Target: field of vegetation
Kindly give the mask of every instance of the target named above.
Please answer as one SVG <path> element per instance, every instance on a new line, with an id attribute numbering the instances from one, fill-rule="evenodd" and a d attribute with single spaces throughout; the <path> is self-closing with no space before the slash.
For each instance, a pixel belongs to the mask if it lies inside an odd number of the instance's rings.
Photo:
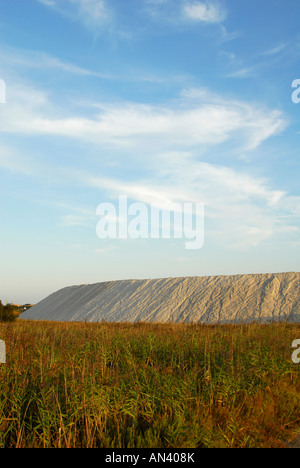
<path id="1" fill-rule="evenodd" d="M 3 305 L 1 299 L 0 302 L 0 322 L 12 322 L 16 320 L 16 319 L 20 314 L 20 309 L 15 306 L 11 304 L 6 304 L 5 306 Z"/>
<path id="2" fill-rule="evenodd" d="M 0 365 L 0 448 L 52 447 L 147 448 L 284 447 L 284 442 L 300 424 L 300 366 L 291 361 L 291 343 L 300 337 L 300 325 L 283 324 L 227 326 L 210 326 L 174 324 L 134 324 L 29 322 L 18 320 L 14 322 L 0 323 L 0 338 L 6 342 L 7 363 Z"/>

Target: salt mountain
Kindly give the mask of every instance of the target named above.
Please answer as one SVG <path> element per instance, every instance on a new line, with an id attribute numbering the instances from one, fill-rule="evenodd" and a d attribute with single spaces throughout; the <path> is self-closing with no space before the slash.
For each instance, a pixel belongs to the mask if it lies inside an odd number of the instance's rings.
<path id="1" fill-rule="evenodd" d="M 300 273 L 281 273 L 277 274 L 254 274 L 230 276 L 170 278 L 162 279 L 140 280 L 125 280 L 67 287 L 52 294 L 22 314 L 21 319 L 53 321 L 80 321 L 97 322 L 101 321 L 116 322 L 194 322 L 210 324 L 223 323 L 233 323 L 259 321 L 263 322 L 280 320 L 294 322 L 300 322 Z"/>

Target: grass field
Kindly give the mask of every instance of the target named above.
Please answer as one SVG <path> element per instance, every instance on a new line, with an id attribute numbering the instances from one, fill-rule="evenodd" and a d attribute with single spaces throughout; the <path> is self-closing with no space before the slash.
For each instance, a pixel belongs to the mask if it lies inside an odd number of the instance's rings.
<path id="1" fill-rule="evenodd" d="M 152 448 L 243 447 L 284 447 L 283 441 L 300 425 L 300 365 L 294 364 L 291 359 L 293 341 L 300 338 L 300 325 L 277 324 L 263 325 L 254 324 L 237 326 L 211 326 L 171 324 L 109 324 L 30 322 L 0 323 L 0 338 L 7 343 L 7 363 L 0 366 L 0 447 L 47 447 Z"/>

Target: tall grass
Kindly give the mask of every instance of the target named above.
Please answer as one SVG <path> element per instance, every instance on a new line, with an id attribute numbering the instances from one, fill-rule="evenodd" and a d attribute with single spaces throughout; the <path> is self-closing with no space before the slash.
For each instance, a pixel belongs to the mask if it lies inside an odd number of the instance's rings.
<path id="1" fill-rule="evenodd" d="M 153 448 L 240 447 L 280 447 L 293 429 L 300 425 L 300 366 L 292 363 L 291 356 L 291 343 L 300 336 L 300 326 L 285 324 L 226 326 L 214 326 L 162 324 L 107 324 L 31 322 L 0 323 L 0 338 L 6 342 L 7 363 L 0 366 L 0 447 L 89 447 L 116 448 L 149 447 Z"/>

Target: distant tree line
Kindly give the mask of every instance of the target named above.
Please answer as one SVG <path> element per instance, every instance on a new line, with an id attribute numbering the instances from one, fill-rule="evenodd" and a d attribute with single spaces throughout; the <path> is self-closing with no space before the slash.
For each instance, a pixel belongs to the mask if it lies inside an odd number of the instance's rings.
<path id="1" fill-rule="evenodd" d="M 11 304 L 6 304 L 5 306 L 3 305 L 1 299 L 0 301 L 0 322 L 12 322 L 16 319 L 19 314 L 19 311 L 17 307 Z"/>

